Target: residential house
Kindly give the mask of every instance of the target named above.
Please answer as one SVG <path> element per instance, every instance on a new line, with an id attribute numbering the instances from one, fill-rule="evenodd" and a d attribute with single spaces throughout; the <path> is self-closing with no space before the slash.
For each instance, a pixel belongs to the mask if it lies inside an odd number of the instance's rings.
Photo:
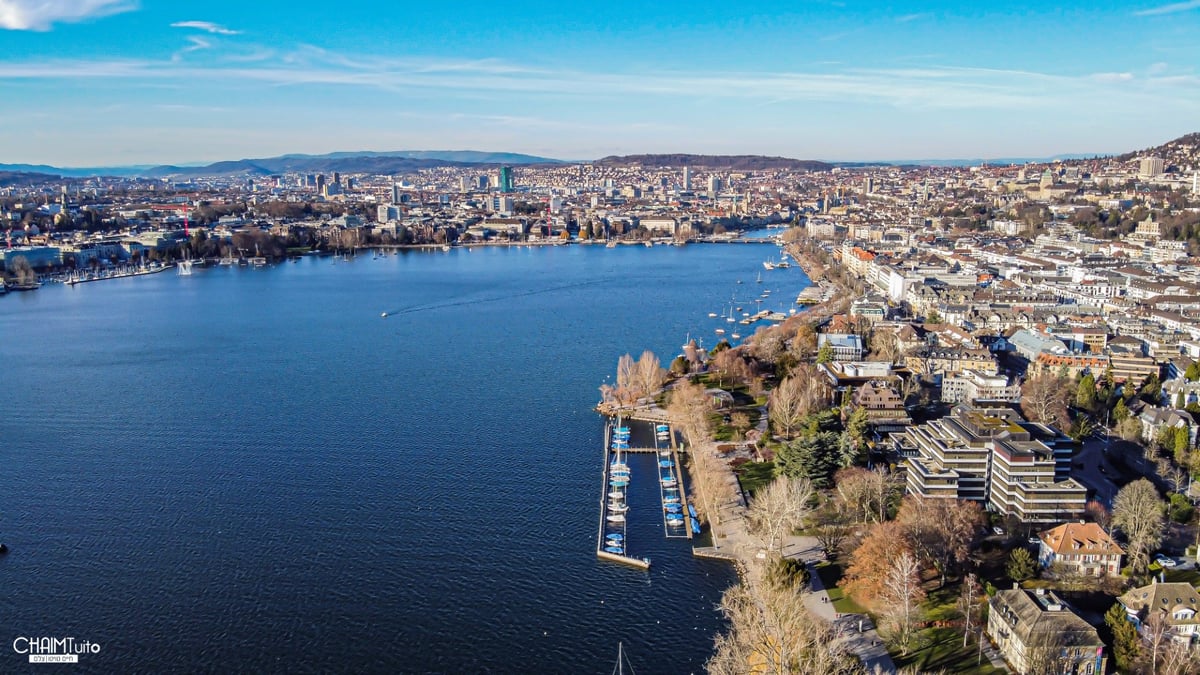
<path id="1" fill-rule="evenodd" d="M 1182 582 L 1160 583 L 1156 582 L 1130 590 L 1117 599 L 1124 606 L 1127 616 L 1138 628 L 1139 632 L 1143 631 L 1147 624 L 1156 613 L 1166 622 L 1171 639 L 1193 644 L 1200 641 L 1200 596 L 1190 583 Z"/>
<path id="2" fill-rule="evenodd" d="M 1043 568 L 1059 566 L 1079 574 L 1091 576 L 1116 576 L 1120 574 L 1121 558 L 1124 552 L 1097 523 L 1070 522 L 1038 533 L 1039 544 L 1038 561 Z"/>
<path id="3" fill-rule="evenodd" d="M 1093 627 L 1077 615 L 1054 592 L 1041 589 L 1035 591 L 1016 588 L 998 591 L 990 600 L 987 633 L 1003 657 L 1016 673 L 1027 675 L 1047 673 L 1082 675 L 1099 675 L 1105 672 L 1107 658 L 1104 652 L 1105 645 Z"/>

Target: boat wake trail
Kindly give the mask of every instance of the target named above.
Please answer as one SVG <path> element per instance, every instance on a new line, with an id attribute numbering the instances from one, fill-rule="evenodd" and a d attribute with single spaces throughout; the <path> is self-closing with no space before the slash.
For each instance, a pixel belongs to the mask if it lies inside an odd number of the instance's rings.
<path id="1" fill-rule="evenodd" d="M 597 285 L 604 283 L 600 278 L 576 283 L 542 288 L 515 293 L 491 296 L 480 298 L 453 300 L 412 306 L 394 310 L 389 310 L 385 313 L 388 317 L 464 306 L 485 304 L 510 300 L 514 298 L 526 297 Z"/>

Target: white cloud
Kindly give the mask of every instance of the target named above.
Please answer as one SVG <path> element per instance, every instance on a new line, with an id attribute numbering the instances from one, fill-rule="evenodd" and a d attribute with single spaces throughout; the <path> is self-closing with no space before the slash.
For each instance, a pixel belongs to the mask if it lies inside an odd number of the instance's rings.
<path id="1" fill-rule="evenodd" d="M 241 34 L 241 31 L 231 29 L 216 23 L 205 21 L 182 21 L 170 24 L 171 27 L 182 28 L 195 29 L 218 35 L 236 35 Z"/>
<path id="2" fill-rule="evenodd" d="M 1134 80 L 1134 74 L 1127 72 L 1104 72 L 1091 75 L 1092 79 L 1098 82 L 1107 83 L 1113 83 L 1128 82 Z"/>
<path id="3" fill-rule="evenodd" d="M 137 0 L 0 0 L 0 28 L 12 30 L 25 30 L 48 31 L 54 23 L 65 22 L 75 22 L 130 11 L 137 8 Z"/>
<path id="4" fill-rule="evenodd" d="M 906 23 L 930 17 L 932 15 L 928 13 L 910 13 L 912 14 L 907 14 L 896 17 L 895 20 L 898 23 Z"/>
<path id="5" fill-rule="evenodd" d="M 1134 16 L 1147 16 L 1169 14 L 1200 8 L 1200 0 L 1186 0 L 1182 2 L 1178 2 L 1157 7 L 1134 12 Z"/>
<path id="6" fill-rule="evenodd" d="M 191 43 L 171 61 L 137 60 L 74 60 L 0 63 L 0 81 L 43 78 L 126 80 L 143 87 L 170 83 L 203 81 L 231 86 L 238 82 L 284 87 L 311 85 L 371 89 L 414 97 L 437 96 L 461 100 L 478 99 L 496 100 L 515 94 L 548 100 L 600 102 L 635 97 L 656 97 L 671 101 L 701 97 L 739 101 L 778 102 L 799 101 L 849 103 L 912 110 L 1059 110 L 1078 100 L 1129 92 L 1154 93 L 1165 103 L 1195 109 L 1200 102 L 1191 79 L 1145 78 L 1122 72 L 1064 75 L 1028 71 L 941 66 L 862 69 L 827 67 L 806 71 L 646 71 L 578 70 L 531 67 L 498 60 L 391 58 L 336 53 L 313 47 L 278 53 L 266 51 L 248 52 L 247 58 L 225 53 L 194 63 L 177 57 L 210 47 L 208 36 L 189 36 Z"/>

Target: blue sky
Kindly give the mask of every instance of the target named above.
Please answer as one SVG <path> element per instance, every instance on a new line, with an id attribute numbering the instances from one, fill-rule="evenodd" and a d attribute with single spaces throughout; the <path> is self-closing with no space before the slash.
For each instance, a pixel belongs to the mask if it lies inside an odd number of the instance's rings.
<path id="1" fill-rule="evenodd" d="M 1200 129 L 1200 0 L 1067 3 L 1023 2 L 890 2 L 823 1 L 686 3 L 613 0 L 600 3 L 493 1 L 308 3 L 265 0 L 186 2 L 155 0 L 0 0 L 0 161 L 78 166 L 207 161 L 341 150 L 458 149 L 513 151 L 572 159 L 641 152 L 754 153 L 818 159 L 987 158 L 1137 150 Z"/>

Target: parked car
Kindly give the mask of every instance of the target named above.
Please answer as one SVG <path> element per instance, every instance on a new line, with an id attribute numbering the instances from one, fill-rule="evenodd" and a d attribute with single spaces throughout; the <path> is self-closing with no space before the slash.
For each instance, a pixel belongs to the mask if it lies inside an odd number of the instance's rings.
<path id="1" fill-rule="evenodd" d="M 1178 563 L 1173 559 L 1160 553 L 1155 556 L 1154 561 L 1164 568 L 1174 568 Z"/>
<path id="2" fill-rule="evenodd" d="M 991 530 L 995 533 L 994 534 L 1002 536 L 1005 534 L 1004 530 L 1000 527 L 998 526 L 994 526 Z"/>

